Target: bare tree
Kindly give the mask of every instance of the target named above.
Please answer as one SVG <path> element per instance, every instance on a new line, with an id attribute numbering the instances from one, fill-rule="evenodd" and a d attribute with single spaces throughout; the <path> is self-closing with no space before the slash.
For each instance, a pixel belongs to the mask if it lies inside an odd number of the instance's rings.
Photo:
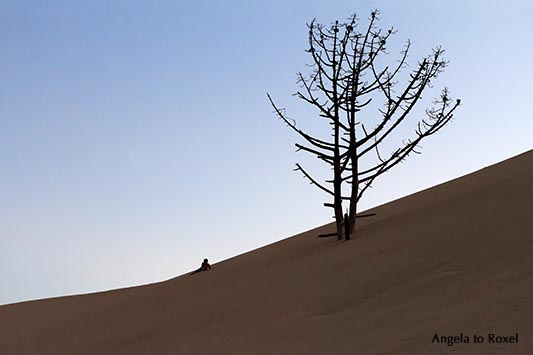
<path id="1" fill-rule="evenodd" d="M 270 95 L 268 97 L 277 115 L 281 119 L 304 140 L 305 144 L 296 143 L 296 147 L 317 157 L 332 168 L 333 178 L 322 183 L 315 179 L 298 163 L 296 167 L 310 182 L 331 196 L 334 201 L 323 205 L 333 208 L 338 239 L 343 238 L 343 201 L 349 201 L 348 230 L 353 232 L 357 219 L 357 205 L 361 198 L 377 177 L 388 171 L 412 153 L 419 154 L 419 142 L 438 131 L 450 121 L 461 100 L 451 100 L 447 87 L 443 89 L 439 97 L 433 100 L 433 106 L 425 111 L 424 119 L 419 121 L 413 137 L 402 141 L 399 147 L 386 154 L 379 151 L 382 145 L 408 116 L 413 114 L 413 108 L 419 103 L 423 93 L 446 67 L 448 63 L 443 58 L 444 50 L 440 47 L 433 49 L 431 53 L 417 63 L 408 75 L 400 74 L 407 66 L 407 59 L 411 44 L 407 41 L 398 60 L 391 66 L 379 63 L 386 53 L 386 43 L 396 32 L 393 27 L 385 31 L 376 26 L 379 13 L 376 9 L 372 12 L 364 31 L 358 32 L 359 18 L 354 14 L 343 23 L 337 21 L 329 26 L 321 25 L 314 20 L 308 24 L 309 46 L 308 52 L 312 59 L 310 75 L 296 74 L 300 90 L 294 95 L 317 109 L 319 118 L 324 119 L 332 126 L 331 140 L 318 138 L 299 129 L 295 121 L 287 116 L 284 109 L 277 107 Z M 365 126 L 360 120 L 360 111 L 365 108 L 375 115 L 367 115 L 366 119 L 377 116 L 378 120 Z M 378 98 L 383 101 L 378 107 L 373 106 Z M 343 195 L 343 188 L 349 192 Z M 400 85 L 401 78 L 405 84 Z M 349 233 L 345 238 L 350 239 Z"/>

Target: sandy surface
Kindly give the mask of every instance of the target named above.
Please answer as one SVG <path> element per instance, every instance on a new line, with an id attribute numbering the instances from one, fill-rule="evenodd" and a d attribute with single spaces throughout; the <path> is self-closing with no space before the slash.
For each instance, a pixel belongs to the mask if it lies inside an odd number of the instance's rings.
<path id="1" fill-rule="evenodd" d="M 216 264 L 213 270 L 192 276 L 185 275 L 161 283 L 95 294 L 59 298 L 0 306 L 0 354 L 341 354 L 533 354 L 533 150 L 517 157 L 466 176 L 376 208 L 377 216 L 361 220 L 354 240 L 338 242 L 333 238 L 316 238 L 317 234 L 333 231 L 330 224 Z M 447 344 L 432 342 L 435 333 L 439 336 L 469 336 L 469 343 Z M 518 343 L 489 344 L 489 334 L 508 337 L 518 334 Z M 474 343 L 473 335 L 483 335 L 484 343 Z"/>

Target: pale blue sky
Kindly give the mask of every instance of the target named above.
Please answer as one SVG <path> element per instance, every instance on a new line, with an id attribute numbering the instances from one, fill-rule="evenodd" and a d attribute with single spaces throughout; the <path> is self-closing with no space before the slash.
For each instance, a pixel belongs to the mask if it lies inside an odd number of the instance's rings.
<path id="1" fill-rule="evenodd" d="M 314 17 L 325 23 L 357 13 L 364 19 L 372 8 L 380 8 L 383 27 L 393 26 L 399 30 L 393 41 L 400 47 L 408 37 L 412 42 L 411 64 L 438 45 L 443 45 L 451 65 L 435 84 L 437 89 L 445 85 L 464 101 L 453 122 L 423 144 L 423 155 L 411 157 L 377 182 L 361 204 L 366 209 L 465 174 L 533 148 L 533 123 L 530 111 L 533 55 L 531 48 L 533 7 L 529 1 L 456 1 L 452 2 L 398 1 L 111 1 L 98 1 L 0 1 L 0 285 L 0 304 L 40 298 L 109 289 L 164 280 L 197 268 L 204 257 L 216 262 L 331 221 L 331 211 L 321 206 L 328 197 L 305 182 L 299 174 L 291 171 L 296 161 L 305 161 L 318 172 L 323 166 L 293 151 L 296 138 L 274 115 L 266 97 L 267 91 L 304 127 L 321 129 L 308 108 L 291 95 L 297 89 L 295 72 L 306 70 L 306 23 Z"/>

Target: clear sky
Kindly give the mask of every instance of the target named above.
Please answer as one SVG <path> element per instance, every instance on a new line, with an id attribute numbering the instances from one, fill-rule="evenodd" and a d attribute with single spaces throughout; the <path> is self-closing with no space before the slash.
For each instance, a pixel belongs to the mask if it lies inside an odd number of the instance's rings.
<path id="1" fill-rule="evenodd" d="M 217 262 L 331 221 L 331 210 L 321 206 L 328 198 L 291 169 L 302 159 L 316 171 L 326 168 L 294 151 L 295 136 L 274 115 L 266 97 L 267 91 L 304 127 L 316 127 L 310 109 L 291 95 L 297 89 L 295 72 L 307 70 L 307 23 L 314 17 L 325 24 L 357 12 L 364 22 L 372 8 L 381 9 L 381 26 L 399 29 L 393 40 L 399 46 L 409 38 L 412 42 L 411 64 L 438 45 L 444 46 L 450 65 L 434 87 L 448 86 L 463 102 L 452 123 L 423 143 L 423 154 L 413 156 L 376 182 L 361 204 L 364 209 L 375 206 L 465 174 L 533 148 L 533 123 L 531 112 L 533 6 L 531 1 L 256 1 L 156 1 L 108 0 L 104 1 L 0 1 L 0 304 L 143 284 L 171 278 L 197 268 L 204 257 Z"/>

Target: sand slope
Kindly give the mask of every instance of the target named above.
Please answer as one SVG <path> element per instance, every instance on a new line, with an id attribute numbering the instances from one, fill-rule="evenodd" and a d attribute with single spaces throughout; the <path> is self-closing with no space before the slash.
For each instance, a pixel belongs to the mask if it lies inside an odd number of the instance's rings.
<path id="1" fill-rule="evenodd" d="M 333 231 L 331 224 L 216 264 L 214 270 L 192 276 L 186 275 L 161 283 L 101 293 L 28 302 L 0 307 L 0 354 L 447 354 L 533 354 L 533 150 L 519 156 L 469 175 L 376 208 L 377 217 L 362 219 L 355 238 L 347 242 L 338 242 L 333 238 L 316 238 L 317 234 Z M 470 342 L 451 346 L 431 342 L 435 332 L 440 336 L 469 335 Z M 507 336 L 518 334 L 518 344 L 488 344 L 488 333 Z M 485 344 L 473 344 L 473 334 L 485 336 Z"/>

